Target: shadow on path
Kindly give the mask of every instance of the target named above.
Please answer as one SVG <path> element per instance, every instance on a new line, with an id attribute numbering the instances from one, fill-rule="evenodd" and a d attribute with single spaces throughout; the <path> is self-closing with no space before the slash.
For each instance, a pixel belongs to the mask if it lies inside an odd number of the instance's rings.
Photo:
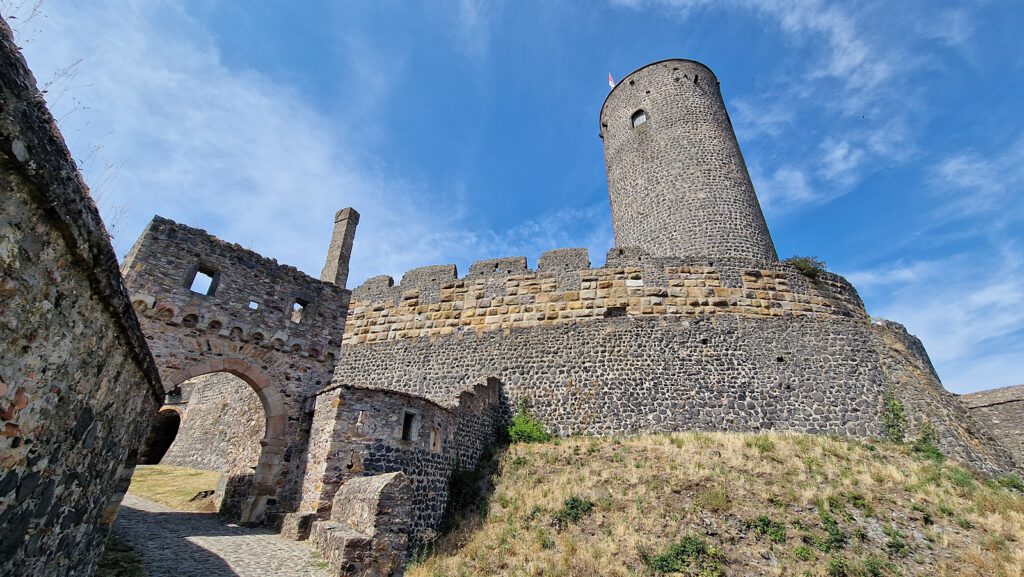
<path id="1" fill-rule="evenodd" d="M 271 576 L 294 577 L 326 577 L 327 571 L 316 561 L 312 550 L 306 544 L 287 540 L 270 530 L 229 525 L 216 514 L 173 511 L 157 504 L 130 494 L 124 498 L 113 532 L 129 543 L 144 561 L 148 577 L 264 577 Z"/>

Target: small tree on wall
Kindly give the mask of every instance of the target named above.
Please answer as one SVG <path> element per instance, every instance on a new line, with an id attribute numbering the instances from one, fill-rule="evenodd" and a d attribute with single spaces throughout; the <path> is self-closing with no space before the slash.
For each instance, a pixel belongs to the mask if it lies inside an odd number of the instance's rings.
<path id="1" fill-rule="evenodd" d="M 827 265 L 825 261 L 813 256 L 793 256 L 786 259 L 782 262 L 795 268 L 803 275 L 811 279 L 818 279 L 827 269 Z"/>

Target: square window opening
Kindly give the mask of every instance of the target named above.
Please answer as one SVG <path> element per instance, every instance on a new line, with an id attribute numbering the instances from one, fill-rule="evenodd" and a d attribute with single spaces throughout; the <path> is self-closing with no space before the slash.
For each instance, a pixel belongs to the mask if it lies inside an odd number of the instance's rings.
<path id="1" fill-rule="evenodd" d="M 300 323 L 302 322 L 307 308 L 310 302 L 300 298 L 296 298 L 291 309 L 291 321 L 294 323 Z"/>
<path id="2" fill-rule="evenodd" d="M 260 304 L 256 301 L 252 301 L 251 299 L 248 304 L 248 308 L 252 310 L 258 310 Z"/>
<path id="3" fill-rule="evenodd" d="M 216 271 L 206 268 L 197 268 L 189 285 L 190 290 L 195 293 L 209 296 L 213 296 L 216 286 L 215 279 Z"/>
<path id="4" fill-rule="evenodd" d="M 413 431 L 416 415 L 415 413 L 405 412 L 403 421 L 402 436 L 402 441 L 413 441 Z"/>
<path id="5" fill-rule="evenodd" d="M 633 128 L 636 128 L 643 124 L 647 122 L 647 118 L 646 113 L 643 109 L 635 111 L 631 118 Z"/>

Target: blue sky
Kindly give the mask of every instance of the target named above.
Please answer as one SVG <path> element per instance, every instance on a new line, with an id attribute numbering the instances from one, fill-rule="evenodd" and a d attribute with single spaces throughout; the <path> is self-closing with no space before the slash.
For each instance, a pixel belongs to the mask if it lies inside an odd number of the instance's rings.
<path id="1" fill-rule="evenodd" d="M 59 1 L 3 0 L 0 11 L 10 22 L 123 255 L 154 213 L 201 228 L 318 276 L 336 209 L 352 205 L 362 213 L 353 259 L 350 287 L 375 274 L 400 275 L 415 266 L 454 262 L 463 274 L 474 259 L 526 254 L 531 264 L 547 249 L 585 245 L 599 267 L 612 240 L 598 117 L 610 71 L 617 79 L 651 61 L 678 56 L 703 61 L 717 74 L 779 253 L 816 255 L 856 284 L 872 315 L 902 322 L 924 341 L 948 389 L 960 392 L 1024 382 L 1024 86 L 1024 5 L 1011 1 L 926 2 L 913 0 L 834 3 L 812 0 L 415 1 L 317 2 L 195 2 Z"/>

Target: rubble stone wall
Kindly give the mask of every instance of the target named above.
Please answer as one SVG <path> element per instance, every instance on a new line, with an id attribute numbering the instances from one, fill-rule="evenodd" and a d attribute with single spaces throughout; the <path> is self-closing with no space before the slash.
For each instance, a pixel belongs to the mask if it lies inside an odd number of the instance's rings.
<path id="1" fill-rule="evenodd" d="M 989 473 L 1004 472 L 1014 467 L 1011 455 L 995 438 L 992 431 L 976 418 L 958 398 L 943 387 L 921 341 L 908 333 L 902 325 L 888 321 L 876 321 L 871 325 L 876 338 L 876 348 L 880 351 L 882 367 L 889 390 L 902 405 L 909 425 L 908 440 L 920 435 L 925 424 L 933 426 L 938 434 L 938 447 L 945 454 Z"/>
<path id="2" fill-rule="evenodd" d="M 448 503 L 448 483 L 453 467 L 474 468 L 483 451 L 495 442 L 495 433 L 505 411 L 501 405 L 497 382 L 480 383 L 453 397 L 447 407 L 424 398 L 399 392 L 333 385 L 318 395 L 314 422 L 310 440 L 308 466 L 300 511 L 314 513 L 321 518 L 328 518 L 338 488 L 351 478 L 400 471 L 405 473 L 413 489 L 413 515 L 409 525 L 414 546 L 430 541 L 443 518 Z"/>
<path id="3" fill-rule="evenodd" d="M 964 405 L 968 407 L 975 420 L 983 424 L 1001 444 L 1012 452 L 1019 469 L 1024 471 L 1024 385 L 1018 385 L 964 395 L 960 397 Z"/>
<path id="4" fill-rule="evenodd" d="M 98 213 L 6 24 L 0 20 L 0 197 L 0 528 L 0 574 L 7 576 L 59 577 L 92 575 L 123 490 L 162 393 L 159 378 L 118 271 L 116 258 Z"/>
<path id="5" fill-rule="evenodd" d="M 231 374 L 220 372 L 189 379 L 182 386 L 184 409 L 177 436 L 160 464 L 208 470 L 251 474 L 251 469 L 258 460 L 261 448 L 259 442 L 263 438 L 265 419 L 258 396 L 247 383 Z"/>
<path id="6" fill-rule="evenodd" d="M 778 258 L 714 75 L 705 65 L 693 61 L 674 59 L 649 64 L 622 79 L 609 94 L 601 110 L 600 118 L 615 239 L 620 246 L 640 246 L 655 256 L 744 257 L 769 262 Z M 645 121 L 639 124 L 633 120 L 641 113 Z"/>
<path id="7" fill-rule="evenodd" d="M 311 416 L 305 401 L 329 383 L 342 335 L 350 292 L 332 283 L 322 281 L 242 247 L 221 240 L 203 231 L 156 216 L 131 250 L 122 267 L 135 309 L 154 356 L 166 390 L 177 395 L 179 386 L 190 378 L 225 371 L 244 380 L 255 392 L 262 405 L 265 431 L 257 471 L 231 476 L 227 483 L 239 490 L 225 504 L 241 503 L 237 518 L 249 522 L 267 519 L 267 515 L 293 511 L 298 503 Z M 191 290 L 191 281 L 198 271 L 212 276 L 211 289 L 204 293 Z M 247 425 L 208 423 L 209 430 L 226 424 L 232 434 L 248 435 Z"/>

